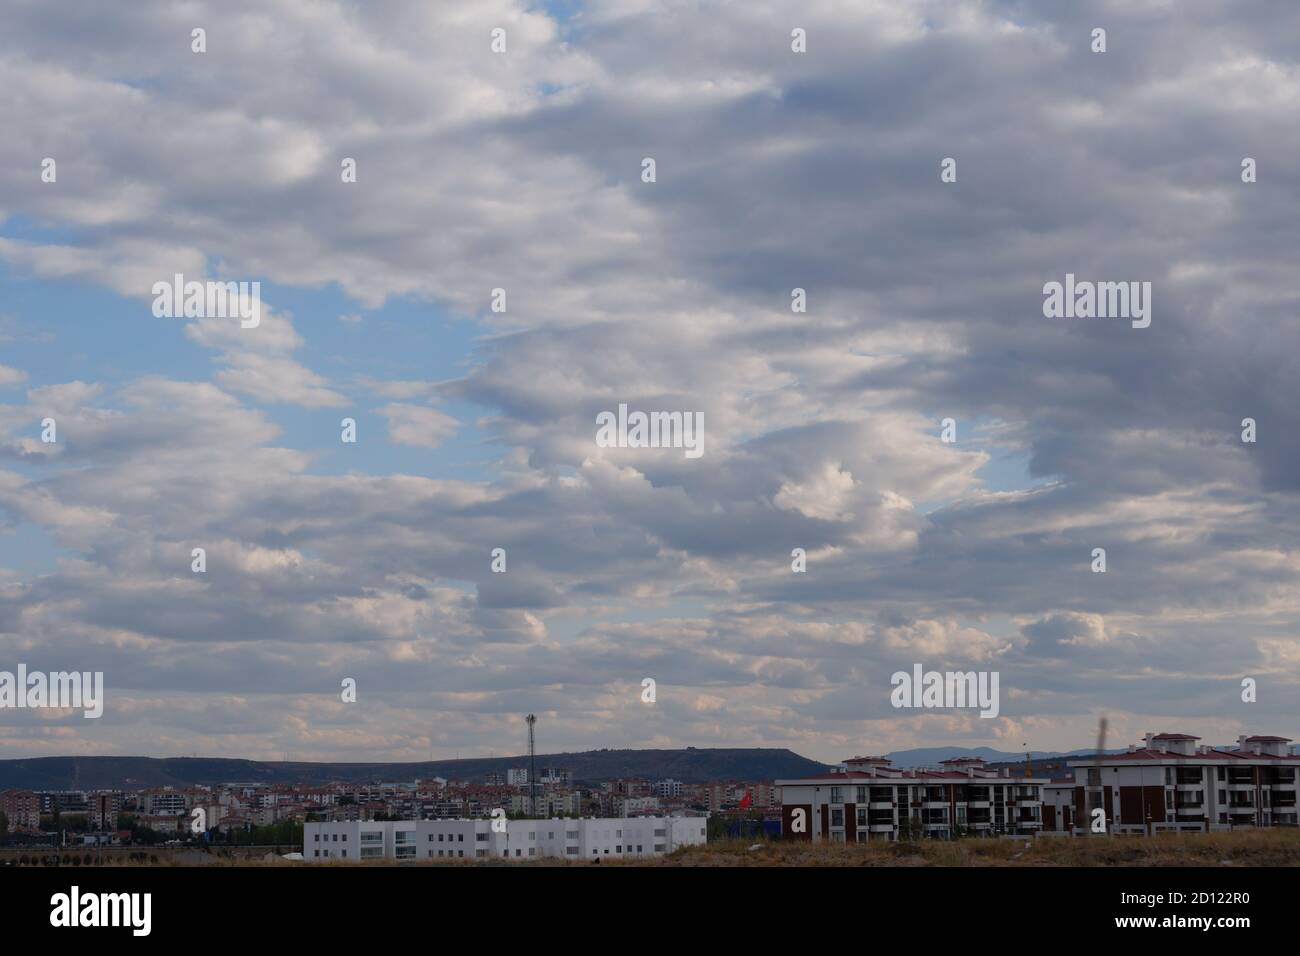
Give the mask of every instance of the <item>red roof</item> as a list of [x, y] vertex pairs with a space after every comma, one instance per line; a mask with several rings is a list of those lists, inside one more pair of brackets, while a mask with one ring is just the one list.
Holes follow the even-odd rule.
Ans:
[[1207, 753], [1186, 754], [1165, 752], [1147, 749], [1141, 749], [1137, 751], [1082, 758], [1080, 762], [1090, 762], [1094, 761], [1107, 762], [1166, 760], [1193, 762], [1198, 760], [1231, 758], [1236, 759], [1300, 760], [1300, 758], [1292, 755], [1265, 755], [1242, 751], [1211, 750]]
[[1290, 742], [1291, 738], [1286, 738], [1278, 736], [1257, 735], [1246, 738], [1248, 742]]
[[1163, 733], [1152, 736], [1154, 740], [1198, 740], [1202, 738], [1183, 734], [1175, 734]]

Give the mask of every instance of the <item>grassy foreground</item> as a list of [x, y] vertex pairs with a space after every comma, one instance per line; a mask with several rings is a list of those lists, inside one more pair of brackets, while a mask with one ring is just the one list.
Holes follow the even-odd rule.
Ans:
[[726, 840], [685, 848], [663, 857], [643, 860], [588, 859], [472, 860], [356, 861], [303, 862], [194, 852], [160, 853], [146, 860], [120, 856], [105, 857], [100, 865], [117, 866], [319, 867], [400, 866], [404, 868], [484, 866], [535, 867], [607, 866], [624, 867], [974, 867], [1093, 867], [1198, 866], [1221, 867], [1300, 866], [1300, 828], [1276, 828], [1202, 834], [1164, 834], [1151, 838], [1130, 836], [1080, 838], [923, 840], [918, 842], [846, 844], [740, 840]]
[[657, 860], [616, 865], [673, 866], [1068, 866], [1300, 866], [1300, 829], [1288, 828], [1200, 834], [1164, 834], [1154, 837], [1112, 837], [1012, 839], [984, 839], [854, 844], [724, 841], [684, 849]]

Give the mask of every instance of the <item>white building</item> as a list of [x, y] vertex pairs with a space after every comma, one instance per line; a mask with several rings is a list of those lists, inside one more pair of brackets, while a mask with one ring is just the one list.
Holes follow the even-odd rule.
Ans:
[[653, 785], [654, 794], [663, 799], [677, 798], [681, 796], [683, 791], [683, 785], [681, 781], [669, 778], [664, 780], [656, 781]]
[[702, 817], [642, 817], [629, 819], [606, 818], [521, 820], [459, 819], [449, 820], [309, 822], [304, 825], [304, 858], [310, 861], [387, 859], [401, 860], [563, 857], [575, 859], [651, 857], [668, 853], [683, 846], [705, 843], [707, 821]]
[[1226, 830], [1238, 827], [1296, 826], [1300, 758], [1292, 754], [1289, 739], [1275, 736], [1240, 736], [1235, 747], [1219, 748], [1200, 746], [1198, 737], [1182, 734], [1146, 734], [1143, 744], [1130, 746], [1126, 752], [1068, 761], [1075, 774], [1073, 780], [1054, 781], [1047, 788], [1046, 829], [1059, 832], [1092, 833], [1093, 809], [1103, 808], [1104, 833], [1152, 833], [1176, 830]]
[[884, 757], [856, 757], [845, 762], [844, 768], [804, 778], [776, 781], [782, 800], [782, 835], [786, 839], [839, 842], [864, 842], [870, 839], [897, 840], [906, 832], [945, 838], [959, 832], [988, 835], [1037, 833], [1042, 827], [1042, 787], [1049, 782], [1044, 778], [1011, 778], [1008, 772], [986, 769], [981, 758], [961, 758], [942, 762], [943, 769], [905, 770], [891, 767]]
[[526, 786], [528, 783], [528, 768], [509, 768], [507, 771], [506, 781], [508, 786]]

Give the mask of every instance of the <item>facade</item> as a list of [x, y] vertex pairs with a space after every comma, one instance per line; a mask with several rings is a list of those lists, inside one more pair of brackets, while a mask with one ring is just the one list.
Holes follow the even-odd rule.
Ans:
[[1051, 782], [1046, 790], [1045, 822], [1049, 831], [1091, 833], [1094, 808], [1102, 808], [1107, 833], [1151, 833], [1180, 830], [1201, 831], [1245, 827], [1296, 826], [1299, 757], [1292, 755], [1289, 738], [1270, 736], [1241, 736], [1234, 748], [1215, 748], [1197, 745], [1200, 738], [1183, 734], [1146, 734], [1143, 744], [1128, 747], [1128, 752], [1070, 761], [1074, 779]]
[[681, 797], [683, 790], [683, 782], [670, 778], [662, 780], [656, 781], [653, 785], [653, 791], [656, 796], [662, 799], [669, 799]]
[[41, 803], [39, 796], [31, 791], [13, 789], [0, 792], [0, 810], [6, 817], [10, 831], [38, 831], [40, 823]]
[[[682, 847], [706, 842], [706, 820], [699, 817], [643, 817], [633, 819], [609, 818], [516, 820], [495, 821], [488, 819], [396, 821], [308, 822], [304, 828], [304, 859], [314, 862], [329, 860], [467, 860], [493, 858], [519, 860], [542, 857], [561, 857], [575, 859], [656, 857]], [[494, 821], [504, 831], [493, 830]]]
[[1011, 778], [1008, 773], [986, 769], [982, 760], [974, 757], [945, 761], [939, 769], [904, 770], [891, 767], [884, 757], [857, 757], [845, 762], [844, 768], [811, 777], [775, 781], [781, 795], [782, 833], [785, 839], [840, 842], [863, 842], [869, 839], [897, 841], [905, 833], [945, 838], [962, 831], [979, 835], [1034, 834], [1042, 828], [1043, 788], [1049, 781], [1044, 778]]
[[122, 796], [121, 792], [105, 791], [98, 791], [91, 794], [88, 799], [89, 811], [89, 821], [92, 828], [96, 830], [113, 830], [117, 828], [118, 818], [122, 805]]

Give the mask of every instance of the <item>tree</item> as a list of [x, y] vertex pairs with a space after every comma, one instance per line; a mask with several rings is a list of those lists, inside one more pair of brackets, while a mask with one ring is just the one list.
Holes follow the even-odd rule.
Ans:
[[0, 840], [5, 840], [8, 836], [9, 827], [7, 815], [2, 811], [0, 811]]

